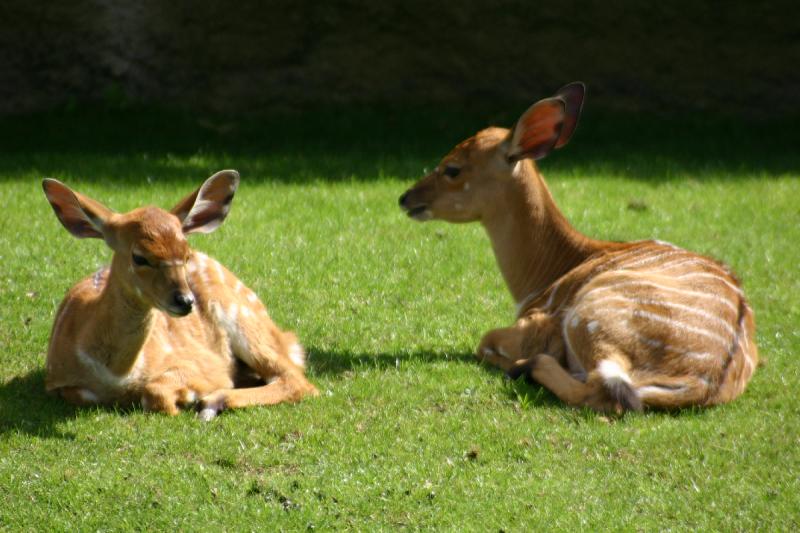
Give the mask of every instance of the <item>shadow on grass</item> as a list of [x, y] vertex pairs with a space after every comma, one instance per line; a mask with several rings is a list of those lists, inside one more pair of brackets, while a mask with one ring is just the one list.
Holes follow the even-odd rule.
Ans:
[[[378, 369], [392, 369], [404, 364], [415, 363], [427, 364], [444, 361], [452, 361], [464, 364], [474, 364], [497, 377], [498, 387], [502, 389], [511, 401], [515, 402], [523, 409], [543, 407], [558, 407], [574, 412], [579, 419], [595, 418], [598, 414], [587, 409], [573, 410], [567, 406], [548, 390], [523, 378], [511, 380], [496, 368], [478, 363], [471, 353], [446, 353], [423, 350], [409, 353], [379, 354], [355, 353], [347, 350], [339, 351], [322, 350], [309, 347], [309, 365], [317, 376], [335, 376], [365, 368]], [[75, 418], [81, 409], [65, 402], [57, 397], [44, 393], [44, 370], [40, 369], [15, 378], [0, 386], [0, 438], [7, 433], [17, 432], [36, 437], [69, 440], [75, 440], [76, 434], [62, 432], [59, 426], [65, 420]], [[650, 410], [646, 413], [657, 413], [663, 416], [681, 417], [686, 415], [701, 416], [709, 412], [708, 408], [693, 407], [672, 411]], [[128, 412], [133, 408], [106, 407], [122, 414]]]
[[347, 350], [334, 351], [321, 349], [311, 346], [306, 348], [309, 354], [308, 363], [314, 374], [320, 376], [335, 376], [346, 372], [355, 371], [366, 368], [375, 369], [394, 369], [401, 365], [412, 363], [431, 363], [445, 361], [453, 361], [461, 363], [471, 363], [475, 361], [471, 354], [461, 353], [446, 353], [422, 350], [413, 352], [397, 353], [381, 353], [377, 354], [357, 353]]
[[58, 427], [60, 423], [67, 419], [76, 417], [77, 409], [58, 398], [45, 393], [44, 384], [44, 370], [40, 369], [15, 378], [0, 386], [0, 436], [13, 432], [19, 432], [36, 437], [74, 440], [75, 435], [71, 433], [64, 433]]
[[[475, 365], [497, 378], [497, 388], [502, 390], [511, 401], [516, 403], [523, 409], [531, 409], [546, 407], [557, 407], [574, 414], [577, 419], [595, 419], [599, 414], [587, 408], [577, 409], [568, 406], [549, 390], [537, 383], [525, 377], [514, 380], [509, 379], [504, 372], [495, 367], [478, 362], [472, 353], [460, 353], [438, 352], [424, 350], [404, 353], [385, 353], [381, 354], [357, 353], [347, 350], [324, 350], [311, 346], [307, 348], [309, 356], [308, 365], [316, 376], [334, 377], [347, 372], [355, 372], [366, 368], [379, 370], [392, 369], [409, 364], [418, 363], [428, 364], [445, 361], [451, 361], [463, 364]], [[694, 416], [706, 413], [709, 408], [692, 407], [676, 410], [647, 409], [646, 413], [657, 413], [663, 416], [679, 417], [689, 414]]]
[[[170, 181], [196, 180], [220, 168], [237, 168], [245, 180], [308, 183], [319, 181], [374, 181], [388, 175], [411, 181], [422, 175], [424, 166], [431, 168], [458, 142], [491, 124], [511, 126], [520, 110], [512, 109], [499, 114], [486, 112], [458, 113], [446, 110], [360, 109], [333, 110], [265, 117], [221, 117], [207, 120], [168, 111], [51, 113], [24, 117], [0, 117], [0, 180], [29, 171], [45, 176], [73, 175], [80, 180], [139, 185], [145, 180]], [[568, 176], [607, 175], [657, 182], [689, 176], [695, 179], [737, 179], [754, 174], [769, 178], [800, 171], [800, 151], [796, 149], [793, 120], [747, 121], [715, 116], [669, 117], [595, 114], [587, 111], [570, 146], [551, 155], [541, 166], [545, 174], [558, 172]]]

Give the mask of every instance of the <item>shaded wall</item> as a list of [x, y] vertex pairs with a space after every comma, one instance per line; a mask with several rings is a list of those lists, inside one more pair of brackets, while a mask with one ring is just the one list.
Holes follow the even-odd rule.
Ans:
[[93, 102], [115, 105], [156, 104], [199, 110], [253, 112], [275, 109], [360, 104], [444, 104], [456, 106], [491, 105], [496, 100], [529, 102], [576, 78], [588, 82], [595, 108], [666, 111], [712, 110], [739, 114], [778, 116], [800, 110], [800, 9], [790, 2], [609, 2], [471, 1], [455, 2], [409, 1], [261, 2], [190, 2], [86, 0], [68, 3], [7, 0], [0, 5], [0, 113], [25, 112]]

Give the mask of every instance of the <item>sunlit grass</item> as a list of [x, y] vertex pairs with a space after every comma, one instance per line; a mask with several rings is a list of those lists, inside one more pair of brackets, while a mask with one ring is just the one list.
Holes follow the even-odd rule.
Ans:
[[[370, 141], [367, 132], [326, 148], [324, 138], [305, 139], [296, 127], [288, 140], [266, 134], [244, 146], [216, 137], [103, 146], [105, 135], [121, 135], [99, 127], [72, 144], [19, 142], [20, 151], [0, 153], [0, 358], [0, 527], [12, 529], [107, 529], [252, 530], [437, 528], [450, 530], [599, 529], [795, 529], [800, 521], [800, 427], [799, 372], [794, 358], [800, 348], [800, 312], [797, 244], [800, 240], [800, 189], [796, 161], [780, 151], [732, 154], [733, 165], [718, 157], [704, 167], [687, 138], [685, 151], [673, 140], [670, 158], [647, 157], [659, 147], [644, 146], [634, 131], [625, 134], [640, 151], [618, 151], [626, 139], [591, 137], [613, 127], [587, 124], [586, 150], [577, 142], [542, 166], [557, 200], [578, 229], [597, 237], [627, 240], [656, 237], [720, 258], [736, 269], [757, 312], [759, 347], [768, 364], [758, 370], [748, 391], [732, 404], [709, 410], [635, 415], [615, 420], [561, 406], [550, 394], [476, 365], [470, 355], [484, 330], [510, 323], [514, 310], [479, 225], [413, 224], [396, 207], [397, 196], [459, 136], [429, 129], [427, 139]], [[108, 260], [110, 253], [99, 240], [75, 240], [58, 224], [38, 184], [43, 175], [59, 178], [119, 211], [148, 203], [169, 206], [221, 167], [239, 169], [243, 179], [229, 218], [215, 234], [191, 237], [193, 246], [221, 260], [260, 295], [281, 327], [296, 330], [310, 353], [309, 375], [323, 395], [297, 405], [232, 411], [205, 425], [189, 413], [173, 418], [107, 409], [75, 409], [43, 394], [43, 362], [53, 314], [67, 287]], [[726, 128], [708, 129], [721, 138]]]

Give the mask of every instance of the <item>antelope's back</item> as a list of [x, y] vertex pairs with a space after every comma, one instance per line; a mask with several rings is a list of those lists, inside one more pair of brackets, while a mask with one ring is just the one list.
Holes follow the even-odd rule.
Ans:
[[631, 360], [634, 369], [676, 376], [691, 374], [709, 382], [711, 394], [707, 403], [727, 401], [741, 392], [755, 369], [758, 359], [754, 338], [754, 317], [736, 278], [728, 268], [714, 260], [656, 240], [628, 244], [596, 255], [569, 273], [542, 296], [548, 311], [561, 315], [563, 322], [572, 326], [582, 324], [594, 342], [609, 342], [621, 348]]

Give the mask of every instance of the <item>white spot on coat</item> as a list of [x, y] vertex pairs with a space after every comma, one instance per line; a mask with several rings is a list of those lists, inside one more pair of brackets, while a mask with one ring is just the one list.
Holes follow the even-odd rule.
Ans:
[[238, 308], [237, 304], [230, 304], [227, 312], [219, 302], [213, 301], [210, 304], [210, 308], [219, 325], [228, 335], [232, 347], [237, 356], [241, 357], [244, 362], [252, 366], [252, 361], [248, 359], [249, 353], [249, 344], [247, 338], [240, 328], [240, 324], [237, 322]]
[[630, 385], [631, 381], [629, 376], [617, 362], [607, 359], [605, 359], [600, 361], [597, 367], [597, 371], [605, 381], [611, 381], [615, 379], [619, 379]]

